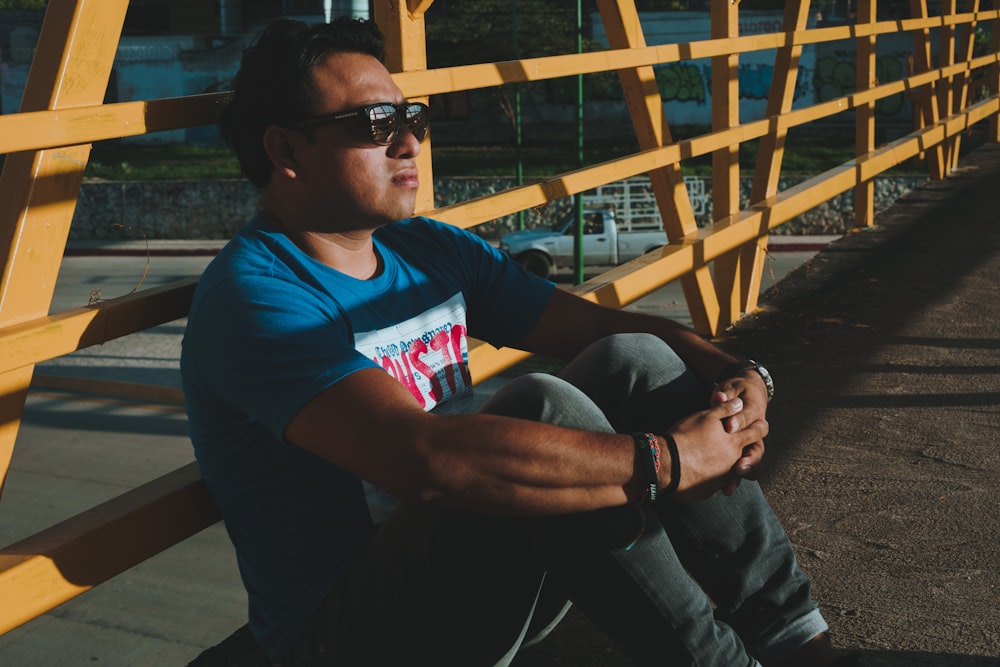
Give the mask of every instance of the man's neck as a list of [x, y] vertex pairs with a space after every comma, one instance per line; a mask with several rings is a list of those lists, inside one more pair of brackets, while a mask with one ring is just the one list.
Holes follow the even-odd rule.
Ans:
[[371, 230], [357, 230], [346, 232], [323, 232], [298, 229], [286, 223], [272, 210], [265, 208], [262, 212], [263, 217], [280, 230], [300, 249], [314, 259], [342, 273], [361, 280], [367, 280], [380, 274], [382, 270], [382, 262], [374, 246]]

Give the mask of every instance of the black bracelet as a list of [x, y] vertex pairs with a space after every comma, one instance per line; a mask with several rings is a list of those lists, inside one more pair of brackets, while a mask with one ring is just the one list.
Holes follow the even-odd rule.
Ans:
[[673, 494], [678, 488], [681, 475], [681, 467], [680, 458], [676, 442], [672, 436], [667, 432], [662, 435], [666, 443], [667, 450], [670, 456], [671, 464], [671, 475], [669, 484], [661, 491], [666, 495]]
[[[646, 489], [644, 499], [652, 503], [656, 500], [659, 488], [658, 469], [658, 451], [654, 449], [655, 445], [655, 436], [645, 433], [635, 433], [631, 435], [634, 441], [638, 463], [645, 479]], [[649, 443], [651, 436], [654, 444]]]

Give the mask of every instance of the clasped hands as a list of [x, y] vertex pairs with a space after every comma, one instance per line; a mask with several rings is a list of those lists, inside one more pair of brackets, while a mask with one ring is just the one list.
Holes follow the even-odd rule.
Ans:
[[692, 502], [706, 498], [721, 490], [726, 496], [731, 496], [744, 478], [757, 479], [765, 448], [763, 440], [770, 428], [765, 418], [767, 393], [762, 381], [751, 372], [738, 375], [717, 384], [712, 390], [708, 409], [688, 416], [674, 424], [670, 431], [677, 443], [681, 462], [680, 482], [675, 498], [681, 502]]

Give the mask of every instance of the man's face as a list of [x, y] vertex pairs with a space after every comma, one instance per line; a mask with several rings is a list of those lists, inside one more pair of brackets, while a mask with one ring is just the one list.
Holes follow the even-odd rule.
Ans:
[[[415, 159], [420, 150], [420, 144], [412, 133], [403, 126], [392, 143], [386, 146], [372, 143], [365, 118], [354, 118], [316, 127], [296, 142], [296, 152], [301, 161], [300, 177], [305, 188], [308, 214], [317, 231], [336, 231], [345, 232], [370, 229], [410, 217], [414, 211], [416, 194], [419, 183]], [[315, 116], [356, 110], [366, 105], [381, 102], [399, 103], [405, 100], [384, 66], [374, 57], [357, 53], [336, 53], [328, 55], [314, 71], [314, 85], [318, 95], [317, 105], [309, 114]]]

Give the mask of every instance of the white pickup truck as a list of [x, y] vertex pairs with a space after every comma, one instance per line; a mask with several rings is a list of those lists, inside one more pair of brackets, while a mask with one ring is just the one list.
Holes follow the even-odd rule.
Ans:
[[[585, 209], [584, 215], [583, 252], [584, 265], [618, 265], [667, 244], [665, 232], [660, 228], [628, 231], [619, 228], [613, 208], [603, 209]], [[539, 229], [514, 232], [502, 237], [499, 247], [534, 274], [547, 278], [551, 275], [553, 267], [572, 267], [574, 263], [574, 243], [576, 216], [575, 211], [550, 229]]]

